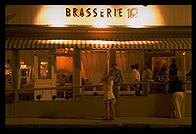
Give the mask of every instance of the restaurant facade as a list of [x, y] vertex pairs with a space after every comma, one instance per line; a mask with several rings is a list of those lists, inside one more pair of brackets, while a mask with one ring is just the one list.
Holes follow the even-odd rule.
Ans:
[[[150, 84], [148, 94], [140, 96], [135, 96], [135, 92], [130, 90], [130, 65], [139, 63], [141, 75], [145, 63], [149, 64], [153, 74], [153, 80], [156, 76], [156, 74], [165, 63], [169, 66], [173, 58], [175, 58], [179, 69], [179, 76], [183, 83], [183, 87], [186, 91], [185, 112], [185, 116], [191, 116], [191, 80], [187, 79], [187, 75], [192, 69], [192, 39], [191, 34], [192, 30], [191, 13], [191, 6], [179, 5], [149, 5], [145, 6], [141, 5], [20, 5], [6, 5], [5, 50], [5, 72], [6, 110], [6, 116], [20, 116], [24, 117], [29, 116], [39, 116], [45, 113], [50, 106], [57, 117], [68, 116], [103, 115], [104, 111], [102, 107], [103, 91], [100, 81], [105, 73], [107, 67], [109, 68], [112, 63], [116, 63], [122, 72], [124, 81], [121, 86], [120, 92], [121, 106], [121, 115], [156, 116], [169, 116], [168, 95], [159, 91], [153, 82]], [[89, 114], [84, 110], [78, 111], [81, 107], [85, 109], [92, 109], [97, 105], [98, 110], [92, 110]], [[21, 110], [21, 107], [27, 107], [32, 110]], [[133, 105], [133, 111], [131, 107], [126, 109], [125, 105]], [[150, 108], [147, 110], [146, 106], [150, 104]], [[134, 106], [137, 104], [142, 104], [139, 106]], [[59, 106], [64, 108], [59, 110]], [[165, 107], [161, 108], [162, 103]]]

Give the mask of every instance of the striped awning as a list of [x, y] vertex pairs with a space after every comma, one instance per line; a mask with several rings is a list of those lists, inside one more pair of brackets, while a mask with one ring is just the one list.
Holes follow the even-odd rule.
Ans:
[[36, 49], [46, 49], [65, 48], [70, 48], [89, 49], [192, 49], [192, 42], [191, 38], [171, 38], [151, 39], [140, 39], [126, 40], [122, 41], [122, 40], [117, 41], [99, 40], [51, 40], [39, 39], [19, 38], [7, 38], [6, 41], [5, 48], [8, 49]]

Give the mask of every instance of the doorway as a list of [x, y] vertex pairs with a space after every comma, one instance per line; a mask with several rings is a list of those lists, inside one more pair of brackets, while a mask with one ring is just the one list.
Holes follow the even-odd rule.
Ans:
[[[56, 56], [56, 71], [57, 87], [58, 87], [62, 89], [62, 88], [66, 88], [68, 86], [73, 86], [73, 56], [66, 56], [62, 55], [60, 56]], [[67, 89], [63, 91], [57, 91], [57, 98], [63, 98], [68, 99], [73, 97], [73, 89]]]

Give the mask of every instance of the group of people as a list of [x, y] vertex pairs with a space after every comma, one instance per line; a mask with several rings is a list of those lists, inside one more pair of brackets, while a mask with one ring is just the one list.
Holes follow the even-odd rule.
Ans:
[[[102, 80], [104, 89], [104, 99], [106, 112], [106, 116], [105, 119], [108, 120], [113, 120], [115, 116], [119, 116], [119, 112], [118, 108], [119, 98], [120, 84], [123, 83], [123, 79], [122, 74], [116, 63], [112, 63], [109, 73], [110, 74], [106, 74]], [[184, 91], [182, 87], [182, 81], [179, 79], [178, 74], [178, 69], [176, 65], [176, 60], [172, 58], [172, 63], [168, 72], [169, 72], [167, 75], [167, 71], [166, 64], [162, 67], [156, 78], [157, 81], [165, 81], [165, 83], [169, 84], [168, 93], [170, 97], [168, 98], [172, 99], [170, 101], [173, 105], [172, 113], [172, 117], [177, 118], [181, 118], [183, 114], [183, 111], [181, 111], [181, 108], [183, 104], [184, 96]], [[131, 75], [131, 82], [137, 84], [133, 84], [130, 88], [134, 90], [137, 89], [140, 89], [136, 91], [141, 94], [141, 90], [140, 85], [141, 80], [145, 82], [148, 81], [152, 80], [152, 72], [150, 69], [149, 65], [147, 64], [144, 65], [144, 69], [142, 73], [142, 80], [141, 78], [138, 64], [136, 64], [130, 66], [132, 70]], [[111, 113], [111, 118], [110, 115], [110, 111]], [[165, 86], [166, 84], [162, 85]]]
[[[111, 66], [110, 70], [108, 75], [104, 75], [106, 76], [102, 79], [104, 90], [105, 90], [104, 97], [105, 104], [106, 110], [106, 120], [114, 119], [114, 115], [119, 116], [119, 108], [118, 110], [119, 100], [120, 84], [123, 83], [123, 78], [121, 70], [118, 67], [116, 63], [113, 63]], [[140, 79], [139, 64], [134, 64], [136, 65], [131, 65], [132, 72], [131, 73], [131, 82], [135, 83], [136, 82], [138, 84], [132, 84], [134, 85], [130, 87], [134, 90], [138, 87], [139, 87]], [[151, 80], [152, 76], [152, 73], [150, 69], [148, 64], [145, 64], [144, 66], [144, 70], [142, 76], [143, 79], [141, 80], [146, 81]], [[111, 111], [111, 118], [109, 117], [110, 113]]]
[[152, 80], [152, 70], [151, 72], [149, 64], [145, 63], [144, 66], [142, 74], [139, 70], [139, 64], [134, 64], [130, 66], [131, 70], [130, 82], [133, 84], [130, 86], [130, 89], [136, 91], [135, 95], [142, 95], [143, 90], [144, 88], [147, 93], [147, 86], [148, 85], [144, 85], [142, 88], [141, 81], [143, 82], [147, 82]]
[[71, 73], [69, 77], [68, 77], [64, 74], [62, 74], [60, 81], [60, 85], [62, 86], [66, 84], [64, 83], [72, 83], [73, 81], [73, 75]]

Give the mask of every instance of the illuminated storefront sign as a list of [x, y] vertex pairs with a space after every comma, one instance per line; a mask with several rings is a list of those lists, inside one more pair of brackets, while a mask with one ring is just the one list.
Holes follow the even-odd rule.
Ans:
[[40, 9], [35, 21], [35, 23], [38, 23], [47, 24], [51, 26], [57, 26], [62, 27], [70, 25], [91, 25], [95, 27], [106, 27], [116, 25], [121, 25], [131, 27], [142, 27], [150, 25], [162, 25], [164, 22], [160, 13], [157, 7], [153, 5], [145, 7], [146, 6], [138, 5], [59, 5], [61, 6], [55, 5], [45, 5]]
[[38, 25], [45, 25], [55, 27], [66, 27], [70, 25], [86, 25], [98, 27], [119, 26], [135, 27], [158, 26], [183, 26], [181, 25], [192, 26], [192, 11], [191, 5], [147, 5], [149, 6], [141, 5], [6, 5], [6, 24], [13, 24], [15, 25], [19, 24]]
[[127, 16], [128, 18], [132, 18], [136, 17], [138, 12], [138, 8], [128, 8], [127, 10], [123, 10], [123, 8], [112, 8], [114, 9], [110, 8], [102, 8], [98, 10], [98, 8], [86, 8], [88, 9], [81, 8], [77, 9], [79, 8], [65, 8], [65, 13], [66, 17], [92, 17], [90, 16], [95, 17], [99, 17], [103, 18], [105, 17], [109, 18], [116, 17], [124, 17], [122, 16], [126, 13], [123, 12], [127, 12]]
[[[164, 5], [150, 5], [146, 6], [142, 5], [6, 5], [5, 16], [5, 23], [13, 25], [43, 25], [59, 27], [66, 27], [70, 25], [86, 25], [98, 27], [116, 26], [139, 27], [153, 26], [176, 25], [191, 25], [191, 7], [174, 5], [176, 6]], [[181, 14], [180, 16], [176, 14]]]

